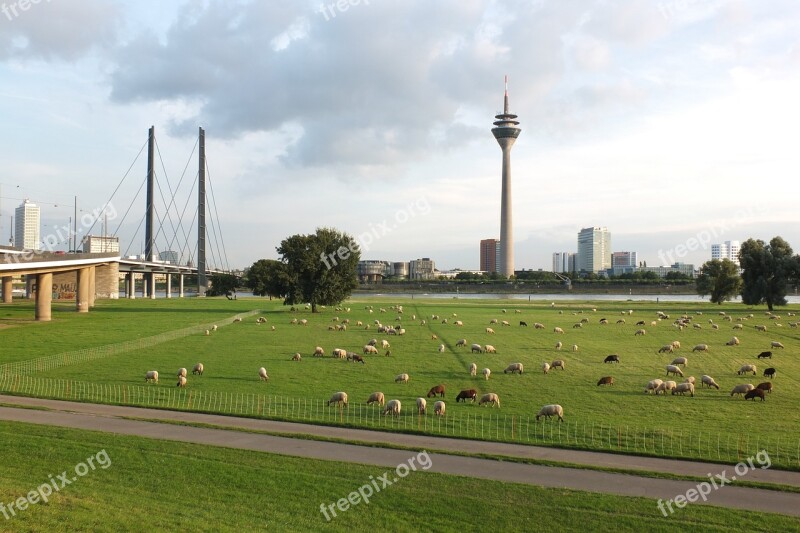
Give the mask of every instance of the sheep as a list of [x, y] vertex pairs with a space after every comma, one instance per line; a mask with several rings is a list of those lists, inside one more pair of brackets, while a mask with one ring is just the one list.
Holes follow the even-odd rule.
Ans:
[[626, 324], [626, 323], [625, 319], [618, 319], [616, 322], [616, 324], [620, 324], [622, 325]]
[[504, 371], [504, 374], [509, 372], [513, 374], [513, 373], [517, 372], [521, 375], [523, 372], [523, 364], [521, 363], [510, 363]]
[[460, 320], [456, 320], [458, 321], [454, 321], [454, 325], [457, 326], [463, 326], [463, 322]]
[[184, 379], [187, 375], [187, 369], [185, 368], [180, 368], [178, 371], [177, 376], [180, 377], [184, 377]]
[[693, 376], [688, 376], [684, 381], [684, 383], [688, 383], [695, 384], [696, 380], [697, 379]]
[[409, 379], [410, 379], [408, 374], [407, 373], [403, 373], [396, 376], [394, 381], [397, 383], [408, 383]]
[[459, 339], [456, 343], [456, 347], [466, 347], [467, 343], [466, 339]]
[[479, 401], [479, 406], [485, 403], [489, 403], [494, 406], [500, 407], [500, 401], [498, 395], [494, 393], [488, 393], [483, 395]]
[[756, 389], [759, 389], [769, 393], [771, 393], [773, 387], [771, 382], [763, 382], [756, 386]]
[[620, 363], [619, 356], [614, 354], [606, 356], [606, 357], [603, 362], [606, 363]]
[[561, 341], [560, 341], [556, 343], [555, 348], [556, 350], [560, 350], [561, 349], [563, 345]]
[[601, 377], [597, 384], [597, 386], [604, 385], [613, 385], [614, 383], [614, 378], [611, 376], [607, 376], [605, 377]]
[[543, 324], [536, 322], [538, 323], [534, 323], [534, 328], [537, 329], [545, 329], [545, 326]]
[[369, 345], [365, 345], [363, 348], [363, 353], [366, 354], [377, 354], [378, 352], [377, 348], [374, 346]]
[[674, 347], [670, 344], [669, 344], [662, 346], [658, 351], [659, 354], [664, 353], [671, 353], [674, 351]]
[[494, 334], [495, 332], [492, 328], [488, 327], [486, 329], [486, 333], [489, 334]]
[[776, 373], [776, 369], [771, 367], [764, 370], [763, 376], [766, 377], [774, 378], [774, 377]]
[[350, 360], [355, 363], [355, 362], [359, 362], [363, 364], [366, 364], [364, 358], [361, 356], [357, 354], [351, 352], [347, 352], [347, 359]]
[[561, 334], [565, 333], [563, 329], [559, 327], [556, 327], [553, 329], [554, 333]]
[[394, 399], [386, 403], [383, 412], [383, 416], [390, 412], [394, 416], [399, 416], [401, 411], [401, 404], [400, 400]]
[[241, 317], [238, 317], [234, 318], [233, 322], [242, 322], [242, 318]]
[[643, 326], [647, 323], [643, 320], [636, 322], [635, 326]]
[[492, 345], [488, 345], [488, 344], [484, 346], [484, 352], [487, 353], [496, 353], [496, 348]]
[[694, 346], [692, 350], [692, 352], [699, 351], [706, 352], [710, 351], [707, 344], [699, 344], [695, 346]]
[[300, 325], [305, 326], [309, 325], [308, 324], [308, 320], [307, 319], [304, 319], [300, 320]]
[[381, 343], [382, 349], [386, 349], [390, 348], [390, 343], [386, 340], [385, 339], [381, 341]]
[[528, 325], [526, 321], [519, 321], [519, 326], [527, 327]]
[[475, 389], [469, 389], [460, 391], [456, 398], [456, 402], [463, 401], [465, 404], [467, 399], [469, 399], [474, 403], [477, 397], [477, 393]]
[[291, 361], [301, 361], [302, 358], [300, 353], [295, 353], [292, 357]]
[[485, 378], [485, 380], [489, 380], [491, 374], [491, 370], [488, 368], [483, 368], [482, 370], [482, 374]]
[[391, 356], [391, 352], [392, 351], [388, 350], [385, 352], [385, 356], [387, 357]]
[[177, 380], [176, 386], [181, 388], [185, 388], [187, 383], [187, 380], [185, 376], [180, 376], [179, 374], [178, 378], [178, 382]]
[[314, 351], [313, 354], [314, 357], [323, 357], [325, 352], [323, 348], [319, 346], [317, 346]]
[[367, 344], [371, 346], [376, 346], [378, 341], [376, 340], [378, 339], [374, 338], [369, 340]]
[[740, 344], [740, 342], [738, 338], [734, 336], [727, 342], [726, 343], [727, 346], [736, 346]]
[[483, 347], [479, 344], [475, 343], [471, 345], [471, 353], [477, 352], [479, 353], [483, 353]]
[[546, 362], [542, 364], [542, 370], [544, 374], [548, 374], [548, 373], [550, 369], [550, 364]]
[[735, 394], [741, 395], [746, 393], [755, 388], [752, 384], [741, 384], [734, 387], [731, 392], [731, 398]]
[[508, 321], [504, 320], [502, 322], [501, 320], [501, 325], [504, 326], [510, 326], [510, 323]]
[[440, 397], [444, 397], [445, 395], [445, 385], [441, 384], [435, 386], [431, 388], [427, 394], [428, 399], [429, 398], [438, 396]]
[[208, 336], [211, 334], [209, 330], [207, 330], [209, 329], [205, 330], [205, 335]]
[[607, 325], [608, 324], [608, 320], [606, 318], [602, 318], [601, 320], [600, 318], [599, 324], [603, 325]]
[[655, 391], [658, 387], [662, 385], [663, 381], [660, 379], [655, 379], [649, 381], [646, 386], [644, 392], [646, 394], [650, 393], [650, 391]]
[[681, 342], [676, 340], [671, 343], [671, 344], [674, 350], [680, 349], [681, 347]]
[[740, 323], [733, 325], [732, 329], [737, 330], [743, 330], [743, 325]]
[[666, 375], [668, 376], [671, 374], [678, 375], [682, 377], [683, 377], [683, 373], [679, 366], [672, 365], [667, 365], [666, 368]]
[[764, 351], [757, 355], [758, 360], [759, 359], [766, 358], [772, 358], [772, 352], [770, 351]]
[[[266, 323], [267, 321], [267, 319], [266, 318], [262, 316], [263, 317], [259, 317], [256, 321], [257, 324]], [[211, 329], [216, 330], [216, 326], [215, 326]]]
[[438, 350], [439, 353], [444, 353], [445, 351], [445, 346], [444, 344], [440, 344]]
[[490, 321], [490, 325], [497, 324], [498, 322], [498, 320], [496, 319], [491, 319]]
[[347, 357], [347, 352], [345, 349], [335, 348], [332, 352], [332, 356], [338, 358], [342, 359]]
[[147, 382], [151, 382], [158, 383], [158, 372], [154, 370], [146, 372], [145, 381]]
[[688, 363], [688, 359], [685, 357], [678, 357], [674, 359], [673, 360], [671, 364], [674, 365], [683, 365], [685, 368]]
[[266, 369], [262, 367], [258, 370], [258, 374], [261, 381], [267, 381], [269, 378]]
[[746, 364], [741, 366], [739, 370], [737, 371], [737, 375], [742, 375], [751, 372], [755, 375], [756, 375], [757, 369], [756, 370], [756, 365], [752, 364]]
[[655, 390], [655, 395], [662, 393], [666, 396], [666, 392], [674, 389], [678, 384], [674, 381], [663, 381]]
[[563, 409], [561, 405], [555, 404], [550, 404], [542, 407], [536, 416], [536, 420], [537, 422], [541, 417], [545, 417], [549, 420], [553, 416], [558, 416], [559, 421], [562, 422], [564, 421], [563, 416]]
[[708, 375], [705, 375], [701, 376], [701, 385], [704, 385], [710, 387], [708, 388], [715, 387], [713, 388], [719, 389], [720, 387], [712, 377]]
[[757, 330], [756, 331], [766, 332], [767, 330], [766, 326], [762, 325], [756, 325], [753, 327]]
[[551, 369], [560, 368], [565, 371], [565, 361], [563, 360], [554, 360], [550, 365]]
[[744, 398], [745, 400], [752, 399], [755, 401], [756, 397], [760, 398], [762, 402], [765, 401], [765, 391], [759, 388], [755, 388], [745, 393]]
[[434, 405], [434, 414], [440, 416], [441, 416], [445, 415], [446, 407], [445, 402], [443, 401], [436, 401]]
[[784, 348], [784, 346], [781, 342], [777, 341], [772, 341], [771, 343], [771, 347], [774, 348]]
[[193, 368], [192, 372], [193, 376], [194, 374], [203, 375], [204, 370], [204, 366], [203, 363], [197, 363]]
[[336, 404], [337, 406], [342, 405], [345, 407], [348, 407], [348, 396], [346, 392], [335, 392], [330, 398], [327, 403], [327, 406], [330, 406], [332, 404]]
[[576, 323], [573, 325], [573, 329], [583, 328], [582, 327], [582, 323]]
[[384, 405], [385, 401], [384, 393], [380, 392], [373, 392], [369, 397], [367, 401], [367, 405], [371, 405], [372, 403], [376, 403], [379, 405]]
[[469, 368], [469, 372], [471, 376], [475, 377], [477, 372], [477, 366], [474, 362], [470, 364]]
[[432, 334], [431, 336], [431, 340], [438, 340], [438, 336], [436, 334]]
[[419, 397], [416, 399], [417, 411], [418, 409], [418, 414], [422, 415], [426, 414], [426, 412], [427, 402], [425, 398]]
[[[218, 325], [214, 324], [216, 325], [213, 325], [211, 329], [213, 330], [211, 331], [217, 331], [218, 329]], [[266, 319], [263, 320], [266, 322]]]
[[573, 352], [577, 352], [578, 350], [579, 349], [577, 344], [573, 344], [572, 349]]
[[695, 385], [691, 383], [684, 382], [677, 385], [672, 391], [672, 395], [680, 394], [683, 395], [688, 391], [692, 397], [694, 397]]
[[636, 336], [642, 336], [646, 335], [646, 330], [642, 329], [638, 329], [634, 334]]

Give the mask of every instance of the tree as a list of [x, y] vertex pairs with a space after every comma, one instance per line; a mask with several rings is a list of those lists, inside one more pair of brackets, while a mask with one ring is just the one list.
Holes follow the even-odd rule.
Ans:
[[211, 274], [210, 280], [211, 285], [206, 294], [209, 296], [216, 296], [227, 295], [235, 292], [236, 288], [239, 286], [240, 280], [238, 277], [232, 274], [221, 273]]
[[720, 260], [714, 259], [702, 265], [696, 281], [697, 294], [703, 297], [710, 294], [710, 302], [719, 304], [732, 299], [740, 293], [742, 286], [742, 279], [738, 272], [738, 268], [735, 263], [727, 259]]
[[742, 244], [739, 255], [740, 265], [743, 270], [742, 302], [748, 305], [757, 305], [766, 303], [771, 312], [776, 305], [786, 305], [787, 301], [785, 297], [790, 283], [797, 282], [799, 258], [793, 255], [793, 251], [787, 242], [777, 235], [767, 244], [761, 240], [749, 239]]
[[252, 292], [255, 296], [266, 296], [280, 298], [285, 298], [290, 289], [289, 277], [286, 265], [276, 260], [261, 259], [255, 262], [248, 270], [245, 276], [245, 284]]
[[331, 228], [318, 228], [314, 234], [306, 235], [293, 235], [283, 240], [277, 250], [281, 257], [279, 261], [280, 267], [273, 265], [260, 265], [269, 270], [260, 274], [258, 270], [252, 274], [253, 284], [261, 289], [265, 293], [283, 297], [286, 305], [309, 303], [313, 312], [317, 312], [317, 305], [335, 305], [346, 299], [358, 285], [357, 272], [357, 265], [360, 258], [360, 251], [354, 239], [348, 235]]

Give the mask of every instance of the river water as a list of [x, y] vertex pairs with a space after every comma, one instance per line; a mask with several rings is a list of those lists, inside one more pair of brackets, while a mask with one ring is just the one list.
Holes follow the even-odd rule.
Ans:
[[[662, 302], [709, 303], [708, 297], [703, 298], [696, 295], [653, 295], [645, 294], [641, 295], [631, 294], [587, 294], [575, 293], [541, 294], [497, 293], [397, 293], [360, 292], [352, 294], [352, 298], [408, 299], [422, 298], [427, 299], [485, 299], [537, 301], [639, 301]], [[790, 295], [786, 297], [789, 304], [800, 304], [800, 295]], [[741, 299], [737, 297], [730, 303], [741, 303]]]

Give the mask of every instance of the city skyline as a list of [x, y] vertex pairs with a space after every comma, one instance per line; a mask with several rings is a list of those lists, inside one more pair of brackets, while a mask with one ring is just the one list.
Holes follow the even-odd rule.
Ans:
[[[633, 250], [650, 265], [684, 262], [699, 265], [711, 258], [711, 243], [781, 236], [800, 249], [800, 229], [790, 195], [778, 195], [756, 183], [790, 183], [800, 158], [791, 142], [800, 111], [793, 101], [800, 88], [800, 53], [795, 34], [800, 8], [795, 2], [711, 2], [660, 5], [623, 1], [568, 4], [552, 2], [510, 3], [444, 1], [434, 9], [422, 2], [361, 4], [327, 19], [315, 3], [272, 4], [216, 1], [203, 4], [89, 0], [79, 5], [43, 1], [0, 25], [0, 75], [5, 83], [0, 108], [7, 122], [25, 126], [0, 132], [7, 155], [0, 191], [0, 237], [7, 241], [14, 207], [27, 196], [42, 207], [42, 237], [68, 225], [77, 195], [78, 218], [105, 205], [155, 124], [163, 166], [156, 170], [177, 184], [192, 152], [198, 126], [206, 127], [209, 168], [231, 266], [246, 267], [259, 258], [277, 258], [275, 248], [284, 237], [328, 225], [355, 236], [386, 226], [361, 255], [366, 259], [395, 256], [434, 258], [442, 269], [478, 267], [473, 243], [498, 231], [497, 151], [486, 130], [487, 117], [498, 113], [499, 78], [509, 74], [514, 111], [524, 118], [526, 131], [514, 145], [514, 245], [516, 269], [549, 269], [553, 250], [571, 250], [576, 231], [591, 223], [612, 227], [615, 250]], [[143, 252], [142, 235], [133, 238], [145, 206], [140, 197], [117, 234], [130, 255]], [[140, 158], [114, 202], [118, 212], [124, 213], [146, 173]], [[412, 214], [407, 207], [423, 200], [430, 209]], [[84, 32], [65, 32], [62, 28], [81, 26]]]

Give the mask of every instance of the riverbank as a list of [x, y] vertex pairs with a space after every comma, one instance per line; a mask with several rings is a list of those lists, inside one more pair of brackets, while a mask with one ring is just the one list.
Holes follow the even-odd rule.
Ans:
[[408, 293], [413, 294], [439, 294], [444, 293], [463, 294], [501, 294], [546, 295], [556, 294], [575, 295], [654, 295], [672, 295], [697, 296], [695, 283], [678, 285], [670, 284], [636, 284], [593, 282], [575, 283], [569, 288], [560, 284], [543, 284], [512, 282], [482, 283], [426, 282], [401, 283], [361, 284], [352, 294], [357, 295]]

